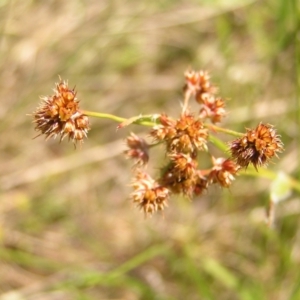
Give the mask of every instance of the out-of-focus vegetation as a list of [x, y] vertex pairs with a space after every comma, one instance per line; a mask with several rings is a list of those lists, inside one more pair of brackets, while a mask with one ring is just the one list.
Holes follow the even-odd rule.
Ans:
[[174, 197], [163, 217], [146, 218], [128, 200], [131, 165], [121, 155], [125, 137], [130, 131], [145, 132], [145, 128], [134, 126], [116, 132], [116, 124], [107, 120], [93, 119], [91, 131], [82, 148], [74, 150], [72, 143], [32, 139], [36, 134], [27, 114], [36, 109], [40, 95], [50, 94], [59, 75], [78, 89], [78, 96], [84, 109], [106, 112], [126, 117], [142, 114], [164, 112], [177, 117], [182, 99], [183, 72], [189, 67], [209, 69], [214, 83], [220, 87], [220, 94], [228, 99], [225, 126], [242, 132], [245, 127], [255, 126], [261, 121], [275, 125], [282, 137], [286, 150], [270, 169], [299, 177], [300, 75], [300, 24], [299, 1], [292, 0], [239, 1], [235, 0], [151, 1], [142, 0], [66, 1], [56, 0], [34, 1], [1, 0], [0, 5], [0, 99], [1, 132], [0, 155], [0, 300], [109, 299], [192, 299], [300, 299], [300, 199], [297, 193], [278, 205], [274, 230], [265, 225], [265, 211], [269, 198], [270, 180], [239, 176], [230, 190], [212, 190], [192, 202]]

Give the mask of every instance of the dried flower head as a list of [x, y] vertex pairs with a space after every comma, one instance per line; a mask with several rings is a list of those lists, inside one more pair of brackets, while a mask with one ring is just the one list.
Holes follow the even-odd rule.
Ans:
[[130, 158], [135, 160], [137, 165], [146, 165], [149, 159], [149, 146], [146, 141], [142, 138], [139, 137], [133, 133], [132, 133], [127, 137], [126, 141], [128, 148], [128, 149], [124, 151], [126, 157]]
[[196, 180], [193, 193], [198, 196], [202, 194], [207, 188], [209, 183], [207, 178], [203, 173], [201, 170], [197, 170], [196, 176]]
[[170, 160], [174, 166], [174, 171], [177, 171], [178, 175], [177, 177], [179, 178], [181, 177], [190, 178], [194, 176], [196, 172], [197, 164], [197, 160], [192, 158], [190, 155], [188, 155], [181, 153], [170, 153], [169, 156]]
[[170, 194], [169, 189], [161, 185], [156, 181], [150, 177], [146, 172], [138, 171], [132, 183], [134, 191], [132, 192], [131, 197], [133, 201], [140, 209], [144, 211], [145, 216], [150, 215], [158, 211], [162, 211], [168, 205], [168, 201]]
[[184, 91], [189, 95], [193, 95], [198, 103], [203, 103], [204, 99], [208, 96], [216, 93], [217, 89], [216, 87], [212, 85], [209, 81], [210, 77], [206, 71], [202, 71], [196, 72], [192, 70], [187, 70], [185, 74], [186, 83], [184, 87]]
[[200, 118], [208, 118], [212, 121], [210, 122], [216, 123], [220, 122], [222, 118], [226, 115], [225, 104], [223, 99], [219, 97], [216, 98], [215, 96], [211, 95], [208, 96], [203, 99], [203, 105], [201, 109], [199, 114]]
[[79, 102], [76, 97], [76, 93], [74, 89], [69, 89], [67, 82], [62, 81], [55, 86], [54, 95], [40, 98], [44, 100], [33, 114], [34, 122], [36, 125], [35, 130], [40, 131], [40, 135], [44, 134], [47, 139], [53, 137], [60, 136], [60, 141], [63, 140], [66, 136], [75, 143], [78, 142], [82, 142], [84, 137], [86, 137], [89, 129], [89, 122], [88, 117], [81, 112], [79, 108]]
[[248, 129], [246, 134], [242, 137], [231, 142], [230, 147], [231, 155], [240, 166], [245, 167], [252, 163], [256, 169], [261, 166], [266, 165], [272, 157], [277, 156], [277, 152], [278, 153], [283, 151], [283, 144], [272, 125], [268, 124], [267, 125], [260, 123], [254, 130]]
[[167, 146], [168, 151], [172, 152], [181, 153], [192, 153], [198, 150], [206, 149], [206, 145], [208, 137], [208, 132], [200, 119], [196, 119], [193, 115], [189, 114], [182, 114], [180, 118], [176, 122], [165, 115], [161, 115], [160, 120], [161, 124], [153, 127], [151, 134], [156, 140], [165, 142]]
[[213, 160], [213, 165], [214, 165], [209, 175], [209, 181], [213, 183], [218, 183], [223, 187], [229, 187], [234, 179], [235, 179], [234, 174], [235, 176], [238, 170], [239, 170], [239, 166], [233, 161], [229, 159], [221, 158], [212, 158]]
[[180, 194], [188, 196], [190, 198], [192, 198], [194, 191], [197, 179], [196, 174], [196, 170], [191, 166], [182, 171], [181, 168], [173, 162], [170, 162], [166, 167], [162, 169], [161, 176], [159, 180], [161, 184], [169, 189], [175, 194]]

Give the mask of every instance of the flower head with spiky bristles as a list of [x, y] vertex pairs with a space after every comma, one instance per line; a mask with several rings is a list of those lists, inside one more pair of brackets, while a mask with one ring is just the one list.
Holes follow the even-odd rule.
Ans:
[[208, 72], [201, 70], [197, 72], [192, 70], [187, 70], [185, 74], [186, 83], [184, 87], [184, 91], [189, 95], [193, 95], [198, 103], [203, 103], [206, 97], [207, 97], [216, 93], [217, 92], [217, 88], [213, 85], [211, 84], [210, 79]]
[[161, 169], [161, 175], [159, 180], [160, 184], [166, 187], [171, 190], [175, 194], [181, 194], [186, 196], [191, 199], [193, 195], [197, 179], [197, 175], [194, 163], [190, 163], [188, 166], [184, 167], [179, 165], [180, 163], [178, 160], [182, 158], [177, 158], [172, 161], [172, 159], [167, 166]]
[[229, 187], [234, 179], [236, 178], [234, 177], [238, 171], [240, 167], [233, 161], [229, 159], [226, 159], [221, 157], [216, 159], [214, 157], [212, 158], [214, 166], [209, 174], [209, 181], [212, 183], [218, 183], [223, 187]]
[[139, 137], [133, 133], [132, 133], [127, 137], [126, 142], [128, 149], [124, 151], [124, 155], [125, 154], [127, 158], [135, 160], [135, 164], [138, 165], [145, 165], [148, 163], [149, 157], [149, 146], [146, 141], [142, 138]]
[[79, 108], [79, 102], [76, 97], [76, 93], [74, 89], [68, 89], [68, 83], [64, 81], [60, 81], [56, 86], [54, 95], [41, 98], [42, 102], [35, 112], [33, 112], [34, 123], [36, 124], [35, 130], [40, 131], [40, 135], [44, 134], [47, 140], [48, 138], [60, 136], [60, 141], [67, 137], [75, 143], [78, 142], [82, 142], [84, 137], [86, 137], [89, 129], [89, 121], [87, 116], [83, 114]]
[[223, 99], [219, 97], [216, 97], [212, 95], [210, 95], [203, 100], [203, 105], [200, 111], [199, 116], [201, 118], [206, 119], [204, 118], [209, 118], [212, 122], [213, 123], [217, 123], [221, 122], [222, 118], [226, 115], [225, 104]]
[[208, 136], [208, 132], [206, 128], [204, 128], [203, 122], [199, 119], [190, 114], [184, 113], [177, 121], [173, 120], [169, 118], [165, 115], [161, 115], [160, 120], [161, 124], [154, 127], [151, 133], [152, 137], [159, 141], [163, 141], [167, 144], [167, 149], [169, 152], [182, 153], [186, 154], [189, 153], [193, 153], [198, 150], [202, 150], [206, 149], [206, 147]]
[[134, 190], [131, 195], [133, 201], [140, 209], [144, 211], [145, 216], [150, 215], [158, 211], [162, 211], [168, 205], [168, 201], [170, 194], [169, 189], [161, 185], [150, 176], [146, 173], [139, 170], [136, 174], [135, 178], [133, 180], [132, 185]]
[[208, 187], [209, 183], [207, 177], [203, 175], [203, 171], [199, 170], [197, 170], [196, 177], [196, 179], [193, 192], [195, 196], [196, 194], [197, 196], [201, 195]]
[[230, 143], [230, 148], [231, 154], [236, 163], [242, 167], [247, 167], [251, 162], [255, 168], [265, 165], [269, 162], [272, 157], [277, 156], [277, 153], [283, 152], [283, 144], [272, 125], [268, 124], [264, 124], [260, 123], [254, 130], [248, 129], [246, 134], [240, 138], [235, 140]]

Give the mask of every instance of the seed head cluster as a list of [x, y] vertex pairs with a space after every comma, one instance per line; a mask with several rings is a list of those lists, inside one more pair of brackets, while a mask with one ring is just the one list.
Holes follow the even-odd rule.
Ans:
[[202, 70], [197, 72], [190, 70], [185, 72], [185, 76], [186, 82], [184, 87], [185, 97], [187, 100], [192, 96], [194, 97], [197, 103], [201, 105], [199, 116], [202, 119], [210, 119], [212, 123], [219, 123], [226, 114], [225, 105], [224, 101], [220, 96], [216, 96], [218, 89], [210, 81], [210, 77], [208, 72]]
[[[283, 150], [283, 145], [278, 134], [272, 125], [260, 123], [255, 129], [247, 129], [245, 134], [229, 143], [231, 158], [219, 157], [215, 158], [210, 152], [209, 141], [215, 139], [211, 135], [219, 131], [231, 133], [227, 130], [213, 125], [220, 122], [227, 115], [223, 98], [217, 95], [218, 91], [217, 87], [211, 83], [208, 72], [190, 70], [184, 73], [185, 80], [183, 102], [182, 108], [177, 118], [170, 117], [166, 114], [152, 115], [150, 124], [152, 127], [148, 134], [149, 142], [133, 133], [128, 136], [126, 140], [127, 148], [124, 152], [125, 156], [133, 161], [133, 173], [131, 200], [146, 216], [163, 211], [168, 205], [172, 195], [179, 194], [191, 199], [202, 195], [211, 185], [216, 184], [223, 188], [229, 188], [235, 179], [240, 169], [246, 168], [251, 164], [257, 169], [262, 166], [266, 166], [271, 159]], [[96, 115], [96, 113], [85, 112], [80, 109], [75, 90], [68, 87], [68, 83], [62, 80], [56, 85], [53, 96], [41, 97], [42, 101], [38, 108], [32, 113], [35, 130], [41, 135], [45, 135], [46, 139], [59, 137], [60, 141], [67, 137], [76, 145], [77, 142], [82, 143], [89, 130], [89, 120], [87, 115]], [[154, 177], [150, 176], [147, 171], [150, 160], [150, 151], [159, 148], [164, 150], [164, 163], [154, 168], [158, 174]], [[195, 100], [193, 105], [200, 106], [196, 111], [190, 112], [190, 99]], [[130, 123], [132, 119], [136, 122], [136, 117], [126, 121], [117, 127], [121, 128]], [[211, 165], [207, 169], [207, 155], [211, 156]], [[205, 156], [200, 153], [206, 152]]]
[[136, 134], [132, 133], [127, 137], [126, 142], [128, 149], [124, 151], [125, 156], [130, 159], [132, 159], [135, 161], [135, 165], [141, 165], [139, 166], [147, 165], [149, 158], [149, 146], [146, 141], [142, 138], [138, 137]]
[[89, 121], [87, 116], [83, 114], [79, 108], [79, 102], [76, 97], [76, 93], [74, 89], [70, 90], [66, 81], [60, 81], [54, 90], [54, 95], [50, 96], [42, 97], [42, 102], [35, 112], [32, 115], [35, 121], [33, 121], [36, 125], [35, 130], [40, 132], [40, 135], [45, 135], [47, 139], [59, 136], [61, 142], [66, 136], [75, 143], [77, 142], [82, 143], [84, 137], [86, 137], [89, 129]]
[[[218, 123], [226, 114], [224, 102], [222, 98], [217, 96], [217, 88], [210, 82], [210, 78], [207, 72], [203, 71], [189, 71], [185, 73], [184, 104], [179, 117], [175, 119], [165, 114], [161, 114], [157, 119], [157, 124], [153, 126], [149, 133], [152, 143], [148, 144], [142, 139], [132, 133], [127, 139], [127, 149], [125, 152], [126, 156], [132, 159], [139, 168], [134, 168], [135, 175], [132, 183], [133, 191], [131, 195], [132, 201], [143, 211], [146, 216], [158, 211], [162, 211], [170, 201], [170, 196], [176, 194], [183, 195], [190, 199], [200, 195], [212, 184], [217, 184], [222, 187], [226, 188], [230, 187], [238, 171], [241, 167], [236, 160], [221, 157], [217, 158], [211, 157], [211, 168], [207, 169], [201, 169], [201, 159], [199, 154], [202, 152], [208, 152], [209, 130], [211, 127], [204, 122], [210, 119], [211, 123]], [[147, 173], [145, 169], [150, 157], [150, 150], [160, 145], [163, 146], [165, 154], [165, 161], [155, 180]], [[190, 112], [188, 103], [190, 99], [194, 99], [197, 104], [201, 106], [197, 114]]]

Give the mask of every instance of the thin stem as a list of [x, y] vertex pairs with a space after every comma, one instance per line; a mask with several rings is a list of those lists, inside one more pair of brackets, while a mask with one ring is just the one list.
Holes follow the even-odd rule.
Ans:
[[188, 89], [185, 93], [184, 100], [183, 109], [182, 107], [182, 112], [183, 114], [187, 111], [188, 107], [189, 100], [191, 95], [191, 93]]
[[209, 124], [204, 124], [204, 126], [213, 131], [217, 132], [221, 132], [234, 136], [239, 137], [241, 137], [245, 134], [231, 130], [224, 128], [219, 127], [215, 125]]
[[209, 135], [209, 141], [211, 142], [218, 148], [222, 151], [226, 153], [228, 153], [229, 147], [222, 141], [216, 137], [212, 135]]
[[131, 124], [136, 124], [151, 127], [155, 126], [158, 123], [154, 121], [157, 119], [157, 115], [154, 115], [136, 116], [128, 119], [114, 115], [110, 114], [97, 112], [91, 111], [87, 111], [83, 110], [82, 113], [88, 116], [108, 119], [121, 123], [118, 127], [119, 129], [127, 126]]
[[110, 114], [104, 113], [95, 112], [91, 111], [84, 111], [86, 110], [82, 111], [82, 113], [88, 116], [100, 118], [110, 119], [117, 122], [123, 122], [127, 120], [127, 119]]
[[277, 173], [271, 171], [266, 169], [259, 168], [259, 171], [255, 170], [255, 168], [251, 166], [250, 166], [246, 169], [244, 169], [239, 172], [243, 174], [244, 175], [254, 177], [265, 178], [270, 180], [274, 180], [276, 178], [277, 174]]
[[163, 141], [161, 141], [156, 143], [150, 144], [148, 144], [148, 148], [151, 149], [149, 148], [153, 148], [162, 144], [163, 144]]

